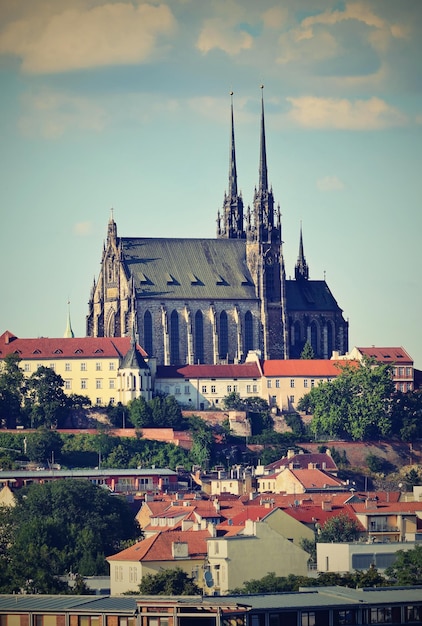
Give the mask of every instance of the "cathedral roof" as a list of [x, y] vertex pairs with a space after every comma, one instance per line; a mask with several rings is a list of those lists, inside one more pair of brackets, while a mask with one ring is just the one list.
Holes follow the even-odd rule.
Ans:
[[324, 280], [319, 281], [315, 280], [286, 280], [286, 299], [288, 312], [295, 311], [336, 311], [340, 312], [342, 311], [330, 290], [327, 284]]
[[244, 240], [222, 239], [178, 239], [156, 238], [120, 238], [125, 263], [129, 273], [133, 276], [138, 298], [148, 298], [173, 299], [177, 298], [190, 299], [220, 299], [235, 300], [256, 299], [253, 281], [246, 263], [246, 245]]
[[229, 364], [209, 365], [205, 364], [177, 366], [157, 366], [157, 378], [198, 378], [233, 379], [248, 378], [246, 379], [260, 378], [261, 374], [257, 363], [246, 363], [242, 364]]

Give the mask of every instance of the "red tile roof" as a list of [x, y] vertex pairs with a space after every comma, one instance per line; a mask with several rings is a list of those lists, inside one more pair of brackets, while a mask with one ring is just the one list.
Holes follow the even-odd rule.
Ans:
[[[31, 359], [38, 360], [49, 359], [92, 358], [121, 358], [127, 354], [131, 345], [131, 337], [96, 337], [68, 338], [49, 338], [43, 337], [37, 338], [21, 339], [6, 330], [0, 337], [0, 358], [5, 358], [8, 354], [17, 353], [21, 358], [26, 360]], [[147, 354], [138, 344], [137, 349], [144, 358]]]
[[357, 350], [363, 355], [374, 358], [377, 362], [392, 363], [413, 363], [413, 360], [407, 352], [401, 347], [357, 347]]
[[306, 489], [313, 489], [317, 488], [322, 489], [326, 487], [339, 487], [344, 488], [344, 483], [339, 479], [321, 470], [315, 469], [299, 469], [297, 470], [289, 470]]
[[172, 552], [172, 544], [179, 542], [188, 543], [188, 559], [203, 559], [207, 554], [207, 544], [206, 539], [210, 537], [208, 530], [192, 530], [184, 531], [178, 530], [157, 534], [152, 537], [145, 539], [122, 551], [107, 558], [110, 561], [130, 561], [134, 562], [147, 561], [177, 561], [181, 559], [174, 559]]
[[352, 361], [337, 360], [307, 359], [290, 359], [288, 360], [272, 360], [264, 361], [263, 366], [263, 372], [264, 376], [269, 377], [273, 376], [286, 377], [294, 376], [331, 378], [339, 375], [344, 367]]
[[[317, 465], [319, 469], [323, 469], [336, 471], [338, 468], [331, 456], [325, 453], [304, 453], [300, 454], [296, 454], [290, 458], [284, 457], [264, 467], [268, 471], [275, 471], [283, 467], [290, 467], [291, 463], [301, 469], [307, 469], [309, 464]], [[325, 468], [322, 466], [325, 462]]]

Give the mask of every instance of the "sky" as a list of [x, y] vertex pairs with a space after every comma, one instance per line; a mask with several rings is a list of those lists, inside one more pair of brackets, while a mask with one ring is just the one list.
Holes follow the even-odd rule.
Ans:
[[230, 95], [233, 91], [238, 182], [246, 206], [251, 203], [258, 180], [261, 92], [265, 102], [268, 178], [281, 209], [286, 276], [294, 276], [301, 224], [311, 279], [325, 279], [349, 322], [349, 346], [404, 347], [422, 370], [421, 294], [422, 198], [422, 2], [418, 0], [370, 0], [338, 2], [331, 0], [131, 0], [4, 0], [0, 4], [0, 333], [8, 330], [20, 337], [63, 337], [69, 309], [75, 336], [84, 336], [91, 286], [98, 273], [111, 208], [120, 236], [215, 238], [216, 219], [229, 183]]

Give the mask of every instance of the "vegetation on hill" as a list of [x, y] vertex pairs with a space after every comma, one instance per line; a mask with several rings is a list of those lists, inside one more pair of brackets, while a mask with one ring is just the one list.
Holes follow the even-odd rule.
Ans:
[[125, 499], [111, 494], [89, 482], [73, 481], [55, 481], [42, 484], [34, 484], [16, 492], [17, 503], [15, 507], [0, 507], [0, 593], [49, 593], [70, 592], [60, 577], [70, 572], [81, 576], [102, 575], [109, 573], [105, 557], [140, 538], [140, 530], [135, 523], [133, 513]]
[[179, 567], [174, 569], [166, 569], [161, 571], [154, 575], [150, 574], [143, 577], [139, 587], [139, 593], [143, 595], [164, 595], [168, 596], [177, 595], [202, 595], [201, 590], [190, 576]]

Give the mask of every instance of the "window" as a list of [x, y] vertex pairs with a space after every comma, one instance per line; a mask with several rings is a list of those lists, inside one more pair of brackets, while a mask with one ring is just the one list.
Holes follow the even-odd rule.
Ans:
[[179, 365], [179, 347], [180, 343], [179, 338], [179, 317], [177, 311], [173, 310], [170, 316], [170, 365]]
[[412, 376], [412, 368], [410, 367], [406, 367], [406, 376]]
[[253, 393], [257, 393], [257, 386], [255, 383], [253, 386]]
[[25, 363], [24, 367], [24, 371], [26, 372], [30, 372], [31, 370], [30, 364], [29, 363]]
[[315, 610], [317, 611], [302, 612], [302, 626], [326, 626], [329, 622], [329, 611], [325, 610]]
[[404, 374], [404, 369], [403, 367], [399, 367], [399, 375], [401, 378]]
[[220, 315], [219, 341], [219, 355], [220, 359], [228, 359], [228, 319], [226, 311], [222, 311]]
[[203, 326], [203, 317], [202, 313], [199, 309], [195, 315], [195, 364], [204, 363], [204, 349]]
[[272, 386], [272, 382], [269, 378], [267, 381], [267, 388], [271, 388]]
[[101, 371], [102, 367], [102, 366], [101, 362], [96, 362], [96, 371]]
[[227, 392], [230, 393], [232, 392], [232, 387], [231, 385], [227, 385]]
[[53, 370], [54, 372], [55, 370], [55, 363], [50, 363], [49, 368]]
[[72, 387], [72, 383], [71, 379], [65, 379], [64, 383], [64, 387], [66, 390], [70, 390]]
[[202, 387], [202, 393], [207, 393], [207, 388], [204, 384]]
[[211, 393], [216, 393], [216, 387], [215, 385], [211, 385]]
[[354, 610], [333, 610], [333, 626], [345, 626], [352, 625], [356, 624], [356, 614]]
[[176, 386], [178, 387], [175, 387], [175, 395], [180, 395], [181, 393], [180, 387]]
[[253, 350], [253, 342], [254, 344], [253, 335], [253, 318], [251, 312], [247, 311], [245, 315], [245, 351], [246, 355], [250, 350]]
[[238, 387], [239, 386], [235, 385], [233, 387], [233, 392], [237, 393], [236, 392], [238, 391]]
[[114, 371], [115, 369], [115, 363], [113, 362], [109, 362], [109, 369], [110, 371]]
[[83, 615], [85, 616], [78, 616], [78, 626], [99, 626], [100, 624], [100, 620], [99, 616], [87, 616]]
[[407, 391], [411, 391], [413, 386], [412, 383], [408, 382], [406, 385], [407, 387]]
[[83, 390], [87, 389], [88, 385], [88, 380], [86, 379], [81, 379], [81, 389], [83, 389]]
[[251, 393], [251, 386], [249, 383], [246, 387], [246, 389], [247, 393]]
[[66, 364], [65, 362], [65, 371], [71, 371], [71, 363], [67, 362]]
[[153, 355], [153, 342], [152, 321], [152, 317], [150, 312], [146, 311], [144, 315], [144, 327], [143, 346], [148, 355]]
[[293, 388], [295, 387], [295, 379], [290, 379], [290, 387]]
[[102, 379], [96, 379], [96, 389], [101, 389], [102, 387]]
[[115, 405], [115, 399], [114, 397], [110, 397], [110, 401], [109, 399], [110, 405]]
[[137, 570], [136, 566], [130, 566], [129, 569], [129, 582], [134, 583], [138, 582], [137, 581]]
[[311, 387], [313, 388], [315, 385], [315, 380], [313, 379], [311, 379]]
[[185, 385], [184, 390], [185, 395], [190, 395], [190, 387], [189, 385]]
[[109, 389], [115, 389], [115, 380], [113, 379], [109, 379]]
[[405, 607], [405, 621], [408, 622], [422, 622], [422, 606], [409, 606]]
[[118, 565], [118, 566], [115, 567], [115, 581], [118, 582], [123, 580], [123, 566]]
[[86, 371], [87, 367], [85, 362], [81, 362], [80, 366], [80, 370], [82, 371]]
[[304, 388], [307, 388], [308, 386], [308, 381], [309, 380], [305, 379], [304, 378], [303, 383]]
[[101, 397], [97, 397], [96, 400], [96, 404], [97, 406], [101, 406], [102, 404], [102, 399]]
[[295, 396], [294, 395], [290, 395], [290, 403], [294, 404], [295, 400]]
[[276, 379], [275, 384], [276, 388], [280, 388], [280, 380], [278, 379]]

